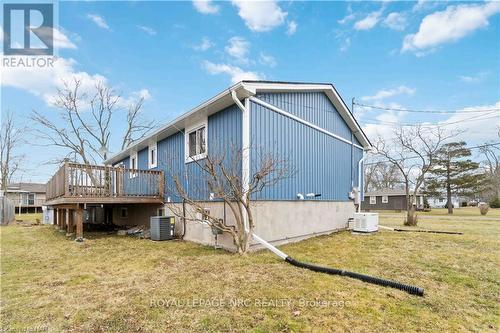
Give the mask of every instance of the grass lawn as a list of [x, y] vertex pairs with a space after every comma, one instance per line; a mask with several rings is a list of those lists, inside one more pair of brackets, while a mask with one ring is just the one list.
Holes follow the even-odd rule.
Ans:
[[27, 213], [23, 214], [15, 214], [15, 220], [20, 221], [36, 221], [36, 219], [40, 219], [38, 220], [42, 221], [42, 213]]
[[[21, 227], [13, 226], [1, 227], [1, 310], [2, 330], [25, 331], [36, 328], [56, 332], [184, 332], [188, 331], [209, 332], [341, 331], [356, 332], [448, 332], [452, 331], [499, 332], [499, 296], [500, 220], [475, 219], [421, 219], [420, 226], [431, 229], [462, 231], [464, 236], [383, 231], [372, 235], [353, 235], [346, 231], [280, 247], [283, 251], [300, 260], [374, 275], [425, 288], [425, 297], [413, 296], [401, 291], [369, 284], [348, 278], [317, 273], [288, 265], [266, 250], [243, 257], [182, 241], [155, 242], [106, 234], [87, 234], [88, 239], [83, 245], [70, 240], [50, 226]], [[399, 216], [386, 216], [380, 222], [385, 225], [402, 225]]]

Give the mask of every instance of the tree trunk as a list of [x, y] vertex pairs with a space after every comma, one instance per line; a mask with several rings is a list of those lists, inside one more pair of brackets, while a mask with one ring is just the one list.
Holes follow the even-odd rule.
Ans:
[[406, 220], [404, 224], [408, 226], [416, 226], [417, 224], [417, 218], [415, 206], [412, 204], [410, 208], [407, 211], [407, 216]]

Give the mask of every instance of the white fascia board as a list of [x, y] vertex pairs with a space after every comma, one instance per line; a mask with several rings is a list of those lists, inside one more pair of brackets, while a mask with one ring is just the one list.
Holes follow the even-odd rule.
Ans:
[[344, 138], [329, 131], [294, 115], [286, 111], [285, 111], [255, 97], [250, 97], [251, 101], [277, 113], [294, 120], [304, 125], [314, 129], [336, 139], [353, 146], [362, 149], [364, 148], [354, 143], [348, 139]]
[[368, 139], [352, 115], [347, 106], [340, 96], [331, 84], [327, 83], [312, 84], [304, 83], [285, 83], [253, 82], [244, 83], [245, 88], [256, 93], [261, 92], [280, 92], [301, 91], [305, 91], [314, 92], [312, 91], [324, 92], [338, 111], [353, 133], [355, 137], [359, 140], [364, 150], [368, 150], [372, 148], [372, 146]]

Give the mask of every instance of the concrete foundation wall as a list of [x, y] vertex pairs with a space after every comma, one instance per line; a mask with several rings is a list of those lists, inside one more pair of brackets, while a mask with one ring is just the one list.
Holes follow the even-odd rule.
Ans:
[[[266, 240], [274, 244], [281, 244], [298, 241], [311, 237], [346, 229], [348, 225], [348, 219], [354, 215], [355, 209], [353, 202], [315, 201], [262, 201], [254, 203], [253, 211], [255, 224], [255, 233]], [[226, 234], [218, 235], [217, 240], [210, 226], [192, 221], [186, 221], [185, 240], [212, 246], [217, 245], [234, 252], [235, 248], [231, 235]], [[224, 204], [220, 202], [206, 202], [205, 206], [211, 210], [211, 215], [224, 218]], [[226, 220], [228, 225], [235, 225], [234, 216], [226, 204]], [[183, 231], [182, 219], [176, 218], [176, 234], [180, 235]], [[259, 244], [253, 243], [252, 248], [260, 248]], [[194, 216], [188, 210], [186, 216]], [[181, 205], [176, 208], [180, 209]]]
[[[281, 244], [298, 241], [311, 237], [346, 229], [348, 225], [348, 219], [354, 215], [355, 207], [352, 201], [343, 202], [333, 201], [262, 201], [254, 202], [253, 210], [255, 226], [255, 233], [264, 239], [274, 244]], [[176, 217], [175, 234], [179, 238], [184, 232], [184, 240], [212, 246], [218, 246], [231, 251], [236, 250], [232, 237], [226, 233], [215, 236], [211, 227], [196, 221], [186, 221], [185, 233], [182, 218]], [[117, 225], [145, 225], [149, 226], [149, 217], [158, 215], [158, 208], [164, 208], [166, 215], [173, 215], [168, 206], [173, 205], [177, 213], [182, 212], [182, 204], [170, 204], [165, 206], [157, 205], [117, 205], [113, 207], [113, 223]], [[204, 202], [204, 207], [210, 209], [210, 214], [225, 219], [228, 225], [236, 225], [233, 214], [228, 206], [221, 202]], [[186, 204], [186, 217], [195, 217], [195, 212]], [[121, 208], [127, 208], [127, 217], [121, 217]], [[253, 243], [252, 248], [260, 248], [259, 244]]]

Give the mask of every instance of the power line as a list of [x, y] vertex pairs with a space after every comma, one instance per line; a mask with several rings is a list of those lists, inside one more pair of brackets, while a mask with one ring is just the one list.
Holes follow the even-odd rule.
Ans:
[[[430, 127], [442, 127], [455, 124], [464, 122], [477, 121], [496, 118], [500, 116], [500, 114], [492, 116], [489, 116], [496, 111], [484, 114], [472, 117], [450, 122], [444, 122], [435, 124], [421, 123], [403, 123], [373, 119], [369, 118], [361, 120], [363, 122], [372, 121], [378, 124], [406, 126], [407, 127], [413, 126]], [[490, 117], [484, 117], [488, 116]]]
[[[500, 142], [496, 142], [498, 143], [490, 143], [476, 146], [470, 147], [466, 147], [466, 149], [473, 150], [473, 149], [477, 149], [487, 147], [500, 145]], [[383, 163], [390, 162], [389, 160], [384, 160], [380, 161], [367, 163], [363, 163], [364, 166], [373, 165], [375, 165], [379, 163]], [[418, 156], [414, 155], [416, 156], [411, 156], [405, 159], [411, 159], [420, 158], [420, 156]], [[404, 159], [399, 159], [396, 161], [400, 161]]]
[[393, 108], [380, 106], [363, 104], [361, 103], [353, 102], [353, 105], [375, 109], [390, 111], [412, 112], [415, 113], [427, 113], [448, 114], [471, 113], [480, 113], [494, 111], [500, 111], [500, 108], [493, 108], [477, 110], [435, 110], [412, 109]]

